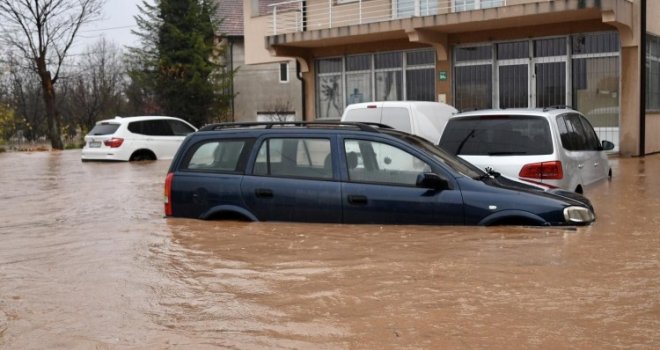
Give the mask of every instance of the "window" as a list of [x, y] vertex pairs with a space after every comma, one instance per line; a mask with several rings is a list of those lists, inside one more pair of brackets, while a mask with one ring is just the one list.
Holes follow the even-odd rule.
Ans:
[[112, 134], [119, 128], [120, 124], [116, 123], [103, 123], [99, 124], [96, 124], [93, 128], [89, 133], [89, 135], [110, 135]]
[[458, 11], [462, 11], [480, 9], [490, 8], [495, 7], [502, 6], [505, 0], [454, 0], [454, 10], [458, 12]]
[[403, 58], [400, 52], [393, 52], [389, 53], [382, 53], [374, 55], [375, 75], [375, 96], [377, 101], [399, 100], [403, 99], [402, 88], [403, 88], [402, 81], [403, 74], [402, 69], [402, 60]]
[[[583, 113], [600, 134], [618, 128], [619, 93], [619, 37], [617, 32], [593, 32], [560, 37], [541, 38], [497, 43], [453, 47], [454, 71], [453, 87], [454, 91], [454, 105], [458, 110], [493, 108], [527, 107], [536, 108], [560, 105], [570, 105]], [[658, 54], [655, 84], [658, 109], [660, 109], [660, 38], [658, 38]], [[477, 2], [473, 0], [463, 2], [469, 5]]]
[[373, 54], [351, 55], [343, 57], [316, 60], [316, 93], [317, 119], [339, 119], [346, 106], [355, 103], [374, 101], [405, 100], [435, 101], [435, 50], [424, 50], [388, 52]]
[[345, 140], [345, 157], [350, 181], [355, 182], [380, 183], [409, 186], [415, 186], [417, 177], [420, 173], [430, 171], [430, 166], [425, 162], [403, 150], [393, 146], [379, 142], [363, 140], [350, 140]]
[[527, 155], [539, 155], [552, 154], [553, 148], [549, 124], [545, 118], [532, 116], [489, 115], [485, 116], [453, 119], [448, 122], [440, 143], [440, 147], [455, 155], [488, 155], [492, 156]]
[[435, 101], [435, 55], [433, 51], [415, 51], [405, 53], [406, 61], [406, 100], [423, 101]]
[[251, 148], [253, 141], [252, 139], [228, 139], [226, 140], [217, 140], [201, 143], [194, 148], [190, 155], [184, 160], [183, 169], [197, 171], [224, 172], [243, 172], [244, 170], [247, 154]]
[[563, 115], [557, 118], [557, 123], [562, 145], [566, 150], [573, 151], [581, 151], [589, 148], [586, 138], [586, 134], [578, 116], [574, 114]]
[[483, 109], [492, 108], [492, 65], [480, 65], [458, 66], [455, 69], [455, 106], [458, 110], [473, 109]]
[[170, 120], [166, 121], [168, 122], [175, 136], [185, 136], [195, 131], [195, 130], [188, 125], [179, 121], [175, 120]]
[[357, 103], [372, 101], [371, 94], [371, 70], [372, 66], [371, 61], [372, 55], [359, 55], [355, 56], [346, 56], [346, 87], [347, 105]]
[[144, 121], [141, 121], [129, 123], [128, 130], [133, 133], [152, 136], [173, 136], [175, 135], [170, 125], [167, 120], [148, 120]]
[[289, 67], [288, 63], [280, 63], [279, 66], [279, 82], [282, 83], [288, 83], [289, 81]]
[[646, 63], [646, 110], [660, 110], [660, 37], [647, 34]]
[[342, 81], [342, 58], [334, 58], [332, 59], [325, 59], [317, 61], [317, 68], [318, 72], [317, 81], [317, 118], [320, 119], [340, 118], [344, 108]]
[[265, 176], [288, 177], [323, 179], [332, 179], [333, 175], [331, 148], [330, 139], [273, 138], [264, 141], [259, 150], [253, 171], [254, 175]]
[[582, 124], [585, 133], [586, 143], [586, 150], [592, 150], [597, 151], [601, 149], [601, 145], [599, 139], [594, 130], [593, 127], [587, 119], [582, 116], [579, 116], [580, 121]]

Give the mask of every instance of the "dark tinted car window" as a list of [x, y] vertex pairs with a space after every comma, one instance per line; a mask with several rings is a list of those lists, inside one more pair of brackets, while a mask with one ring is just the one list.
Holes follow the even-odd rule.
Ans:
[[587, 145], [586, 134], [577, 114], [568, 114], [558, 117], [557, 122], [560, 134], [562, 145], [566, 150], [573, 151], [578, 151], [588, 149]]
[[245, 164], [247, 157], [253, 143], [253, 139], [225, 139], [221, 140], [214, 140], [201, 143], [191, 148], [185, 160], [182, 165], [183, 169], [200, 171], [239, 172], [244, 172]]
[[96, 124], [93, 129], [88, 133], [91, 135], [108, 135], [112, 134], [118, 129], [120, 124], [112, 123], [103, 123], [99, 124]]
[[581, 122], [585, 133], [587, 150], [592, 150], [596, 151], [601, 150], [600, 142], [597, 135], [589, 121], [583, 116], [578, 116]]
[[452, 119], [448, 122], [440, 142], [440, 147], [455, 155], [489, 155], [493, 156], [502, 155], [536, 155], [551, 154], [553, 149], [549, 125], [545, 118], [532, 116], [486, 115], [488, 116], [468, 117]]
[[181, 136], [185, 136], [195, 131], [195, 130], [188, 125], [184, 123], [177, 120], [168, 120], [168, 122], [174, 134], [174, 135]]
[[167, 120], [149, 120], [145, 121], [132, 122], [128, 124], [128, 130], [134, 133], [139, 134], [154, 136], [173, 136], [174, 134], [171, 127]]

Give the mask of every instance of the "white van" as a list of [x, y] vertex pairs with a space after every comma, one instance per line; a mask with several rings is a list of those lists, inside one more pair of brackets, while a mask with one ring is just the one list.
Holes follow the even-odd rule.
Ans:
[[368, 122], [378, 123], [388, 125], [395, 129], [416, 135], [426, 139], [434, 144], [438, 144], [445, 126], [450, 117], [459, 112], [453, 107], [444, 103], [424, 101], [382, 101], [378, 102], [372, 102], [352, 104], [346, 107], [341, 119], [343, 121]]

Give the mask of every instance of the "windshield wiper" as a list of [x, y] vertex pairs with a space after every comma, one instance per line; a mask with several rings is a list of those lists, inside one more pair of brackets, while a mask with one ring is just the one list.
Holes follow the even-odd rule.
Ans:
[[475, 131], [477, 130], [473, 129], [465, 136], [465, 137], [461, 142], [455, 153], [455, 155], [457, 155], [461, 154], [461, 151], [464, 146], [470, 137], [474, 137]]
[[485, 169], [485, 173], [475, 178], [476, 179], [482, 181], [487, 179], [496, 178], [500, 177], [501, 175], [502, 174], [494, 170], [490, 167], [486, 167]]

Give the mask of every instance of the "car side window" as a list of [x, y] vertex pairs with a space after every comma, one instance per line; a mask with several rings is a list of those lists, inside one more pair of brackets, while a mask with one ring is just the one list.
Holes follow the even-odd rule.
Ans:
[[582, 124], [584, 130], [586, 141], [586, 150], [590, 150], [595, 151], [601, 150], [601, 147], [599, 139], [593, 127], [589, 121], [583, 116], [579, 116], [579, 119]]
[[584, 129], [577, 115], [573, 114], [568, 114], [562, 116], [557, 119], [562, 144], [565, 149], [571, 151], [578, 151], [588, 149], [587, 141]]
[[153, 120], [147, 121], [148, 129], [148, 135], [157, 136], [171, 136], [175, 135], [170, 125], [167, 120]]
[[261, 145], [254, 165], [253, 174], [260, 176], [293, 177], [302, 178], [323, 179], [325, 180], [333, 178], [333, 166], [330, 140], [317, 138], [271, 138], [265, 140]]
[[397, 147], [387, 144], [374, 141], [347, 139], [344, 143], [346, 164], [350, 181], [355, 182], [380, 183], [408, 186], [415, 186], [418, 175], [423, 172], [429, 172], [431, 168], [428, 164], [415, 156]]
[[173, 136], [174, 133], [167, 120], [147, 120], [145, 121], [141, 121], [133, 122], [128, 125], [128, 130], [134, 133], [143, 135], [154, 136]]
[[169, 120], [166, 122], [168, 122], [172, 131], [174, 135], [179, 136], [185, 136], [195, 131], [195, 130], [188, 125], [180, 121], [176, 120]]
[[182, 168], [188, 170], [218, 172], [243, 172], [245, 167], [247, 156], [253, 142], [253, 139], [226, 139], [222, 140], [216, 140], [204, 142], [192, 148], [188, 155], [183, 162]]

